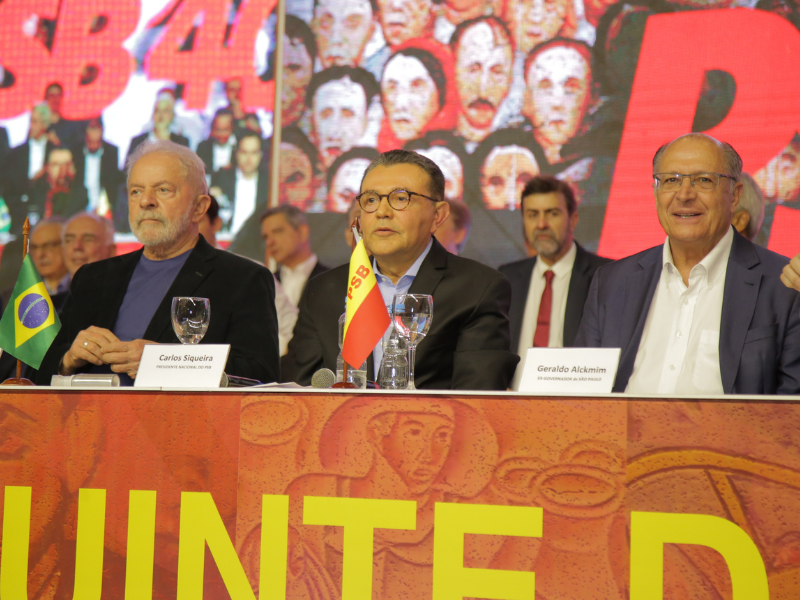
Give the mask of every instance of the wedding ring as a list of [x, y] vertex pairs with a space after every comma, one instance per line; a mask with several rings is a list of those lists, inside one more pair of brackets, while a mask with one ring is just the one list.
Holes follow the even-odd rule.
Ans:
[[83, 345], [86, 348], [87, 347], [89, 342], [88, 341], [88, 340], [84, 342]]

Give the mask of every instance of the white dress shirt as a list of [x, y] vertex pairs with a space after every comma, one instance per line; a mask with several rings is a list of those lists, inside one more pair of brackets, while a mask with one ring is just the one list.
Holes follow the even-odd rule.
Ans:
[[101, 160], [103, 153], [102, 145], [99, 150], [93, 153], [89, 152], [85, 146], [83, 150], [85, 158], [84, 183], [88, 193], [89, 203], [87, 207], [87, 211], [91, 212], [96, 210], [98, 206], [101, 192], [100, 173], [101, 175]]
[[305, 285], [318, 261], [317, 255], [312, 253], [310, 257], [293, 268], [283, 265], [280, 268], [280, 281], [289, 299], [294, 306], [298, 305]]
[[230, 234], [236, 234], [247, 219], [255, 212], [258, 181], [258, 176], [257, 172], [251, 179], [246, 178], [238, 168], [236, 174], [235, 199], [233, 199], [233, 215], [230, 228]]
[[47, 136], [42, 136], [40, 140], [37, 140], [29, 138], [29, 162], [28, 179], [32, 179], [42, 168], [44, 165], [47, 140]]
[[235, 135], [230, 135], [226, 143], [222, 145], [217, 144], [216, 142], [212, 143], [212, 170], [217, 171], [222, 168], [230, 166], [233, 148], [236, 142]]
[[706, 395], [724, 393], [719, 362], [719, 343], [721, 316], [727, 267], [733, 240], [733, 231], [731, 227], [726, 234], [703, 260], [691, 269], [687, 287], [674, 263], [668, 237], [663, 247], [663, 269], [650, 307], [626, 393], [645, 394]]
[[522, 374], [527, 350], [532, 347], [537, 323], [540, 303], [545, 287], [545, 272], [549, 270], [553, 271], [554, 275], [552, 282], [552, 299], [548, 347], [557, 348], [563, 347], [563, 334], [567, 296], [573, 268], [577, 252], [574, 241], [571, 247], [565, 255], [551, 267], [540, 258], [536, 260], [531, 277], [521, 329], [517, 352], [521, 359], [518, 364], [512, 384], [512, 389], [517, 390]]
[[278, 332], [280, 355], [282, 356], [286, 354], [288, 350], [288, 344], [293, 336], [293, 330], [296, 323], [299, 311], [297, 307], [292, 304], [281, 283], [274, 277], [275, 289], [275, 304], [278, 322]]

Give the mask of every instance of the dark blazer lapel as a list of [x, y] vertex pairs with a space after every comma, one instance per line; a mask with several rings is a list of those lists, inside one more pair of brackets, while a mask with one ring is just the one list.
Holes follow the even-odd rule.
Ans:
[[627, 385], [627, 381], [631, 375], [651, 303], [654, 296], [663, 266], [661, 260], [663, 253], [663, 246], [657, 246], [645, 254], [638, 264], [640, 269], [628, 276], [625, 285], [625, 300], [619, 311], [620, 331], [618, 341], [619, 346], [622, 350], [619, 368], [616, 381]]
[[576, 241], [576, 255], [568, 288], [563, 331], [563, 347], [571, 347], [575, 340], [582, 316], [585, 302], [591, 281], [588, 273], [591, 269], [591, 265], [588, 260], [587, 253]]
[[103, 274], [104, 280], [101, 285], [102, 295], [95, 304], [97, 315], [95, 321], [98, 326], [112, 330], [115, 324], [122, 303], [134, 271], [144, 250], [140, 250], [119, 257], [119, 261], [113, 267], [106, 270]]
[[511, 351], [516, 352], [519, 346], [519, 341], [525, 309], [528, 302], [528, 294], [530, 287], [530, 282], [537, 258], [535, 256], [533, 259], [525, 263], [520, 270], [519, 277], [515, 277], [510, 281], [512, 288], [511, 303], [509, 309], [509, 318], [511, 325]]
[[[433, 238], [433, 244], [428, 254], [420, 266], [420, 268], [409, 289], [408, 293], [413, 294], [425, 294], [432, 295], [436, 287], [441, 280], [444, 274], [444, 270], [447, 265], [447, 252], [435, 238]], [[435, 318], [431, 324], [435, 326]]]
[[725, 282], [720, 328], [719, 352], [720, 356], [720, 369], [724, 393], [729, 394], [734, 392], [733, 387], [737, 375], [745, 338], [755, 311], [762, 275], [750, 270], [761, 262], [749, 241], [734, 230], [734, 238], [728, 263]]
[[171, 306], [172, 298], [176, 296], [191, 296], [196, 289], [213, 270], [215, 255], [214, 249], [200, 236], [199, 241], [179, 272], [155, 313], [144, 335], [144, 340], [159, 341], [167, 330], [171, 330]]

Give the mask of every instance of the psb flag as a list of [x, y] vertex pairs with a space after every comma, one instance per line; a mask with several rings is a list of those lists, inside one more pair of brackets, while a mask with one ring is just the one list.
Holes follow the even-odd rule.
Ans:
[[61, 326], [60, 322], [48, 293], [35, 268], [29, 254], [24, 259], [18, 280], [14, 287], [12, 295], [0, 321], [0, 348], [30, 366], [38, 369], [45, 355]]
[[351, 256], [347, 297], [346, 319], [342, 352], [343, 359], [350, 365], [360, 366], [369, 355], [383, 336], [391, 321], [387, 311], [368, 255], [364, 246], [363, 241], [359, 241]]

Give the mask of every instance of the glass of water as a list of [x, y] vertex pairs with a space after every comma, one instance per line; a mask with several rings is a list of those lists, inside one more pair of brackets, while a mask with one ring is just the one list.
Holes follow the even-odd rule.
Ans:
[[206, 333], [210, 320], [210, 300], [206, 298], [190, 297], [174, 297], [172, 301], [171, 314], [173, 330], [182, 344], [196, 344], [200, 342]]
[[416, 389], [414, 381], [416, 347], [426, 335], [430, 328], [433, 311], [433, 299], [431, 295], [411, 294], [398, 294], [393, 297], [392, 312], [393, 324], [399, 336], [405, 340], [408, 348], [408, 384], [407, 389], [412, 390]]

